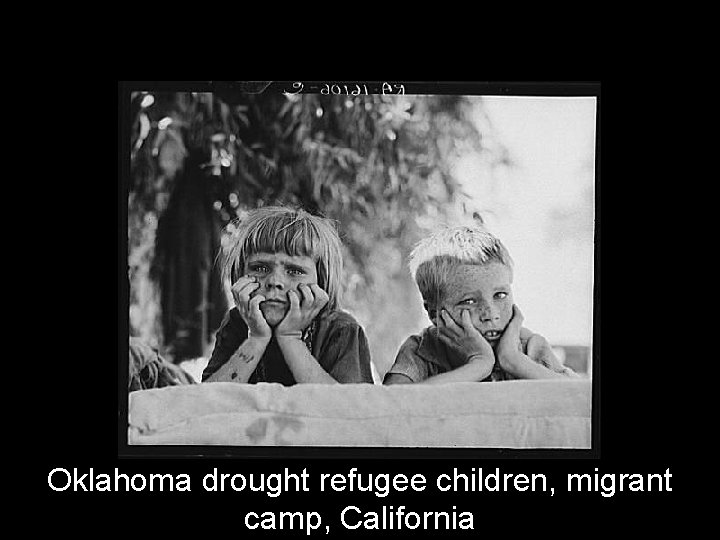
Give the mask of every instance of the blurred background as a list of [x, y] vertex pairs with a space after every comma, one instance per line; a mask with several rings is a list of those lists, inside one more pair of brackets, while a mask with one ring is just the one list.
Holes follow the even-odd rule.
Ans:
[[595, 97], [495, 97], [440, 95], [342, 95], [218, 92], [164, 92], [134, 91], [129, 98], [131, 168], [128, 184], [128, 261], [130, 333], [157, 348], [166, 359], [179, 364], [198, 380], [214, 344], [214, 334], [232, 301], [214, 263], [228, 222], [255, 207], [273, 204], [299, 205], [337, 221], [345, 247], [345, 288], [341, 303], [366, 329], [378, 382], [390, 366], [402, 341], [430, 324], [405, 262], [413, 244], [439, 224], [482, 222], [503, 240], [515, 261], [514, 298], [523, 311], [526, 327], [545, 336], [565, 363], [582, 374], [591, 374], [595, 136]]

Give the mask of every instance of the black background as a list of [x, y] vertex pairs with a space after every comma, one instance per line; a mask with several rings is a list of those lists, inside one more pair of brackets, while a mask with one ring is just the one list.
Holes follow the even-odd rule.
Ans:
[[[380, 511], [381, 505], [405, 506], [407, 511], [473, 511], [475, 531], [454, 531], [459, 536], [476, 536], [490, 531], [508, 535], [529, 534], [582, 536], [607, 533], [647, 534], [692, 517], [679, 511], [680, 500], [690, 494], [688, 469], [695, 463], [681, 460], [680, 448], [692, 447], [678, 389], [683, 378], [678, 363], [677, 346], [663, 329], [667, 298], [662, 285], [669, 276], [666, 264], [657, 264], [671, 232], [664, 228], [664, 238], [658, 234], [658, 226], [667, 220], [667, 201], [661, 203], [662, 179], [671, 174], [667, 159], [657, 159], [663, 149], [659, 120], [650, 97], [629, 101], [627, 86], [603, 81], [598, 110], [599, 167], [597, 189], [600, 257], [596, 262], [600, 318], [594, 317], [600, 354], [596, 369], [599, 382], [599, 441], [594, 458], [585, 453], [559, 452], [409, 451], [405, 449], [344, 449], [322, 452], [275, 449], [270, 458], [252, 457], [241, 450], [228, 457], [181, 458], [171, 455], [148, 458], [119, 457], [117, 351], [126, 351], [118, 331], [126, 323], [127, 307], [119, 300], [118, 282], [125, 270], [121, 213], [126, 206], [117, 185], [118, 144], [109, 121], [107, 137], [92, 149], [65, 147], [54, 163], [64, 181], [54, 199], [50, 223], [68, 242], [57, 241], [49, 273], [44, 267], [35, 281], [41, 291], [39, 302], [29, 306], [23, 350], [31, 352], [33, 391], [32, 406], [21, 409], [34, 426], [31, 446], [22, 441], [14, 448], [34, 454], [25, 469], [25, 484], [40, 501], [39, 523], [128, 535], [188, 533], [192, 529], [211, 535], [222, 529], [246, 536], [242, 518], [249, 510], [320, 511], [333, 532], [359, 537], [422, 535], [422, 531], [356, 532], [342, 530], [338, 517], [342, 508], [352, 504], [366, 510]], [[192, 477], [192, 493], [54, 492], [48, 487], [47, 474], [56, 467], [113, 475], [116, 467], [124, 474], [187, 473]], [[554, 498], [542, 493], [440, 494], [433, 487], [435, 477], [456, 467], [468, 473], [471, 467], [525, 474], [544, 473], [555, 490]], [[215, 467], [224, 473], [282, 472], [286, 466], [296, 473], [306, 467], [314, 489], [308, 494], [285, 493], [274, 499], [260, 493], [205, 493], [201, 479]], [[320, 473], [346, 473], [354, 466], [361, 472], [423, 474], [428, 479], [426, 491], [378, 498], [371, 494], [322, 492], [316, 487]], [[566, 473], [594, 473], [597, 467], [599, 473], [672, 473], [672, 492], [646, 493], [619, 492], [607, 499], [599, 493], [567, 494], [564, 489]], [[104, 201], [102, 213], [65, 203], [74, 201], [72, 183], [86, 187]], [[70, 374], [53, 368], [71, 358], [77, 368]], [[92, 159], [94, 175], [81, 174], [80, 160]], [[80, 250], [81, 256], [65, 257], [66, 249]], [[304, 536], [304, 532], [288, 531], [283, 536]], [[115, 102], [103, 103], [113, 116]], [[115, 97], [111, 80], [106, 100]], [[431, 536], [449, 537], [453, 531], [444, 531]], [[92, 317], [70, 316], [77, 311]], [[274, 536], [267, 530], [256, 536]]]

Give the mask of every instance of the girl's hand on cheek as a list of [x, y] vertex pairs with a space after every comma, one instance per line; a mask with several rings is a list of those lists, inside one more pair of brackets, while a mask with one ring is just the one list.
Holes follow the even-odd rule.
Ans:
[[251, 298], [252, 293], [258, 289], [260, 286], [255, 277], [243, 276], [231, 288], [232, 294], [239, 312], [248, 327], [248, 338], [270, 339], [272, 332], [259, 307], [260, 303], [266, 299], [263, 295], [256, 295]]
[[299, 284], [298, 289], [299, 293], [293, 290], [288, 291], [287, 295], [290, 303], [290, 307], [284, 319], [279, 323], [275, 329], [275, 333], [277, 337], [293, 337], [300, 338], [303, 332], [312, 322], [327, 304], [329, 300], [329, 296], [321, 287], [316, 284]]

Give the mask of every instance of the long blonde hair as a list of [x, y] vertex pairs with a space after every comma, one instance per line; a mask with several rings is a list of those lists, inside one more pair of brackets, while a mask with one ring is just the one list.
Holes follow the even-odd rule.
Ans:
[[250, 255], [263, 252], [272, 253], [281, 252], [291, 256], [309, 256], [315, 261], [319, 285], [330, 296], [326, 309], [333, 310], [339, 307], [340, 291], [343, 264], [340, 239], [334, 222], [327, 218], [310, 214], [304, 210], [281, 206], [268, 206], [251, 210], [245, 217], [234, 220], [226, 227], [223, 243], [219, 256], [222, 281], [233, 283], [243, 275], [246, 260]]

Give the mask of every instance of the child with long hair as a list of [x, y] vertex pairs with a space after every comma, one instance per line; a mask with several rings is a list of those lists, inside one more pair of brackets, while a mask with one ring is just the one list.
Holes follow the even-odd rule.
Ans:
[[342, 268], [341, 242], [332, 221], [301, 210], [278, 206], [257, 208], [232, 224], [229, 240], [221, 252], [221, 275], [224, 281], [229, 280], [235, 305], [227, 314], [217, 332], [214, 350], [202, 376], [203, 382], [228, 381], [242, 383], [275, 382], [287, 385], [298, 383], [373, 383], [367, 339], [362, 326], [348, 313], [339, 308]]

